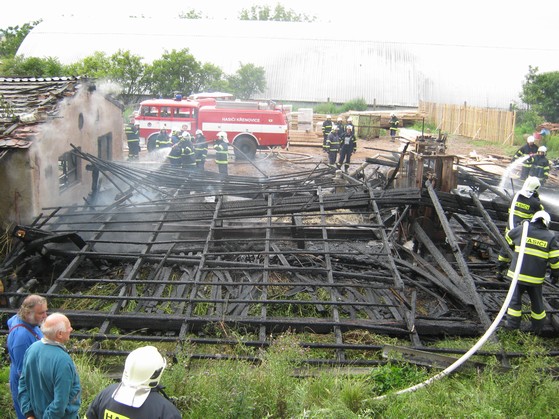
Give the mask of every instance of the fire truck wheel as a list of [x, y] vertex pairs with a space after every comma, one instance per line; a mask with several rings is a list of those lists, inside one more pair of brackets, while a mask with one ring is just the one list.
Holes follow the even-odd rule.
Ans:
[[157, 134], [152, 134], [148, 139], [146, 142], [147, 150], [149, 152], [150, 152], [156, 149]]
[[241, 136], [234, 141], [235, 150], [235, 155], [236, 159], [242, 160], [247, 158], [251, 160], [255, 158], [257, 147], [256, 141], [252, 138], [248, 136]]

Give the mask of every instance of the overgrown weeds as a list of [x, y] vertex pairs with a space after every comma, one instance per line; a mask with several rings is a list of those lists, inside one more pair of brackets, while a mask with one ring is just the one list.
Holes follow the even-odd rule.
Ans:
[[[556, 379], [557, 359], [548, 355], [556, 346], [557, 340], [539, 338], [519, 332], [500, 332], [499, 340], [507, 352], [523, 353], [525, 356], [509, 358], [511, 368], [503, 373], [500, 362], [485, 360], [487, 367], [483, 369], [464, 368], [415, 392], [395, 396], [395, 392], [423, 381], [440, 372], [401, 361], [381, 364], [365, 373], [349, 368], [306, 367], [304, 376], [293, 373], [301, 369], [303, 360], [312, 357], [311, 350], [302, 348], [298, 343], [300, 336], [289, 333], [274, 338], [268, 350], [256, 350], [260, 363], [245, 361], [194, 359], [190, 356], [197, 348], [185, 345], [174, 357], [169, 357], [169, 364], [161, 382], [185, 418], [396, 418], [460, 417], [464, 418], [559, 417], [559, 385]], [[108, 368], [106, 362], [91, 355], [74, 354], [83, 387], [83, 414], [94, 396], [113, 380], [106, 373], [112, 368], [113, 376], [117, 378], [123, 366], [114, 372], [114, 365]], [[0, 369], [0, 407], [7, 418], [13, 418], [7, 379], [8, 364], [4, 357], [3, 365]], [[476, 342], [470, 339], [445, 341], [443, 346], [466, 350]], [[480, 349], [498, 353], [495, 341]], [[161, 345], [162, 352], [168, 353], [170, 346]], [[375, 397], [385, 394], [389, 397], [379, 400]]]

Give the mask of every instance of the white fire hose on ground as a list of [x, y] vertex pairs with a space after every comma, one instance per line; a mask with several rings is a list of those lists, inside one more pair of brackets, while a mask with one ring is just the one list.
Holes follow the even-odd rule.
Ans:
[[493, 334], [503, 317], [511, 301], [518, 279], [524, 256], [529, 220], [523, 221], [523, 226], [520, 249], [515, 271], [507, 294], [504, 302], [498, 314], [493, 322], [484, 334], [472, 348], [471, 348], [451, 365], [439, 373], [423, 382], [388, 395], [383, 395], [373, 398], [373, 400], [381, 400], [393, 395], [398, 395], [413, 392], [426, 386], [438, 380], [447, 376], [467, 361], [489, 338]]

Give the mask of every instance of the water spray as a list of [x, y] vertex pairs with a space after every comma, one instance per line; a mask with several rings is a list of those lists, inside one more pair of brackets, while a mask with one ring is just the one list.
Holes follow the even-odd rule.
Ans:
[[514, 160], [505, 170], [505, 173], [502, 175], [501, 180], [499, 184], [499, 188], [501, 189], [505, 189], [505, 184], [507, 179], [510, 178], [512, 173], [531, 156], [527, 155]]
[[[399, 395], [413, 392], [429, 385], [436, 381], [445, 377], [451, 373], [463, 364], [489, 339], [496, 329], [503, 317], [511, 301], [518, 279], [522, 265], [526, 245], [529, 221], [525, 220], [523, 223], [522, 235], [518, 258], [513, 278], [504, 302], [499, 312], [493, 322], [489, 327], [481, 338], [477, 341], [475, 345], [471, 348], [451, 365], [439, 373], [423, 382], [391, 394], [392, 395]], [[382, 400], [390, 396], [390, 395], [382, 395], [374, 398], [373, 400]]]

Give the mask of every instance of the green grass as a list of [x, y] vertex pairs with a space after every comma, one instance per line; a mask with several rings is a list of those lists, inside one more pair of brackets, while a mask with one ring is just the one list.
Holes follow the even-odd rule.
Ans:
[[[559, 417], [559, 385], [554, 371], [559, 365], [558, 359], [545, 355], [557, 346], [557, 340], [536, 337], [519, 332], [499, 332], [499, 340], [506, 351], [523, 352], [525, 357], [510, 359], [511, 369], [503, 374], [497, 359], [483, 359], [488, 366], [482, 370], [464, 368], [413, 393], [393, 395], [397, 391], [419, 383], [440, 372], [400, 361], [387, 363], [370, 369], [366, 374], [351, 374], [347, 368], [309, 368], [303, 379], [293, 371], [302, 366], [301, 360], [313, 357], [312, 351], [299, 346], [300, 336], [289, 333], [276, 337], [267, 351], [260, 350], [255, 353], [262, 361], [257, 365], [243, 361], [230, 361], [194, 360], [189, 356], [196, 348], [188, 346], [171, 361], [161, 381], [185, 418], [409, 418], [457, 417], [462, 418], [526, 418]], [[79, 372], [83, 389], [82, 415], [95, 395], [111, 381], [104, 372], [108, 369], [107, 362], [89, 355], [73, 354]], [[13, 417], [7, 379], [8, 366], [5, 361], [0, 367], [0, 408], [8, 419]], [[432, 345], [466, 350], [475, 343], [475, 339], [454, 339]], [[499, 344], [489, 342], [480, 350], [498, 353]], [[375, 335], [367, 334], [363, 339], [376, 340]], [[380, 395], [388, 395], [383, 400], [375, 399]], [[385, 340], [378, 336], [379, 343]], [[239, 355], [244, 352], [239, 346]]]

